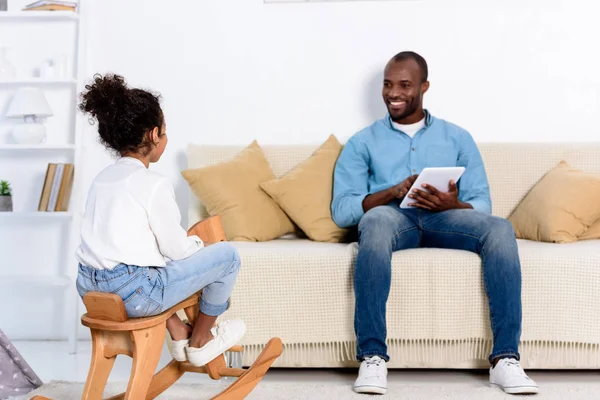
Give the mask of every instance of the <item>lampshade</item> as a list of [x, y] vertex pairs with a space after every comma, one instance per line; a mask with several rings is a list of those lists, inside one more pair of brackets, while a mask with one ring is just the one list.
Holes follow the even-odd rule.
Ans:
[[46, 117], [54, 115], [43, 93], [39, 88], [33, 87], [23, 87], [18, 89], [11, 101], [7, 113], [6, 117], [22, 117], [30, 115], [34, 115], [38, 117]]

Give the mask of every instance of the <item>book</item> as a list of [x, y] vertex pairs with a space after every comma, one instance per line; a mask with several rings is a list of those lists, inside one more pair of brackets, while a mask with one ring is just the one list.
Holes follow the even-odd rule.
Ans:
[[50, 5], [64, 6], [71, 7], [77, 7], [77, 2], [72, 1], [50, 0], [39, 0], [41, 1], [36, 1], [25, 6], [25, 8], [29, 8], [34, 7]]
[[38, 211], [46, 211], [48, 206], [50, 195], [56, 169], [56, 164], [52, 163], [49, 163], [47, 169], [46, 174], [38, 207]]
[[22, 11], [75, 11], [75, 8], [73, 7], [54, 5], [48, 5], [44, 6], [40, 6], [31, 8], [27, 8]]
[[65, 164], [63, 173], [57, 197], [56, 205], [53, 211], [59, 211], [61, 212], [68, 211], [68, 207], [73, 183], [74, 173], [74, 164]]
[[74, 165], [69, 163], [49, 163], [47, 169], [38, 207], [38, 211], [45, 211], [49, 212], [60, 211], [68, 211], [68, 209], [74, 178]]
[[45, 211], [54, 211], [56, 204], [61, 181], [64, 169], [64, 164], [56, 164], [56, 170], [53, 181], [49, 200], [48, 205]]
[[65, 1], [60, 1], [42, 0], [29, 4], [22, 9], [25, 11], [38, 11], [42, 10], [51, 11], [75, 11], [77, 7], [77, 2]]

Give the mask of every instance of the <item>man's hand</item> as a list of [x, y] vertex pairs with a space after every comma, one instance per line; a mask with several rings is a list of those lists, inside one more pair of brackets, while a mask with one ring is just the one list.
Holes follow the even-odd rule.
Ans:
[[388, 204], [396, 199], [403, 199], [407, 195], [410, 188], [415, 181], [418, 175], [414, 175], [407, 178], [399, 184], [389, 188], [380, 191], [376, 193], [367, 195], [363, 200], [362, 205], [364, 213], [375, 207]]
[[466, 208], [472, 208], [471, 204], [460, 202], [458, 199], [458, 190], [454, 181], [449, 181], [449, 191], [445, 193], [441, 192], [431, 185], [424, 184], [423, 187], [429, 191], [429, 192], [419, 189], [415, 189], [408, 196], [415, 201], [408, 204], [411, 206], [420, 208], [435, 212], [446, 211], [446, 210]]
[[411, 187], [414, 183], [419, 175], [417, 174], [414, 175], [410, 176], [403, 181], [399, 184], [390, 188], [395, 198], [402, 200], [408, 193]]

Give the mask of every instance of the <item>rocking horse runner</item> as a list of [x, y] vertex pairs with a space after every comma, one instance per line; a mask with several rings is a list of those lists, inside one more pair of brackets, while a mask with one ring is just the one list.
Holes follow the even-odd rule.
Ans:
[[[228, 350], [240, 350], [234, 345], [245, 335], [245, 322], [238, 320], [223, 321], [215, 326], [216, 318], [227, 310], [240, 265], [240, 258], [235, 248], [223, 240], [213, 244], [210, 237], [202, 238], [198, 235], [215, 230], [214, 225], [218, 218], [198, 224], [187, 233], [180, 225], [181, 218], [172, 187], [165, 177], [148, 169], [149, 164], [159, 161], [167, 144], [166, 123], [157, 96], [147, 91], [128, 87], [119, 75], [96, 76], [83, 94], [79, 108], [97, 120], [101, 143], [120, 156], [114, 164], [104, 169], [93, 181], [89, 192], [82, 224], [81, 244], [76, 253], [80, 265], [76, 286], [88, 310], [81, 322], [91, 329], [93, 344], [92, 362], [83, 395], [83, 399], [100, 399], [116, 354], [126, 354], [133, 357], [134, 362], [127, 393], [116, 398], [134, 399], [153, 398], [173, 383], [186, 371], [205, 372], [214, 379], [224, 376], [240, 376], [218, 399], [243, 398], [256, 384], [281, 352], [281, 340], [274, 338], [249, 370], [226, 368], [223, 353]], [[173, 361], [152, 378], [152, 374], [157, 365], [166, 329], [170, 333]], [[191, 325], [185, 324], [175, 312], [184, 309]]]

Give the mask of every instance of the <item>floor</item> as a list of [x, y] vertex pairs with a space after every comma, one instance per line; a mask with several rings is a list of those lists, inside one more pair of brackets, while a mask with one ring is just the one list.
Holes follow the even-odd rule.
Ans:
[[[75, 381], [83, 382], [86, 378], [89, 366], [91, 350], [91, 342], [85, 341], [79, 343], [78, 353], [73, 355], [68, 354], [68, 347], [66, 342], [32, 341], [21, 342], [12, 342], [42, 381], [47, 382], [52, 380]], [[448, 383], [467, 382], [487, 385], [488, 373], [484, 370], [390, 370], [388, 380], [400, 383]], [[265, 381], [322, 383], [329, 382], [346, 383], [350, 386], [355, 378], [356, 371], [349, 369], [338, 370], [334, 369], [272, 369], [264, 379]], [[538, 382], [541, 388], [546, 383], [560, 383], [583, 384], [597, 382], [600, 378], [600, 371], [529, 371], [529, 376]], [[131, 358], [118, 356], [109, 380], [115, 382], [128, 381], [131, 366]], [[216, 384], [203, 374], [194, 374], [188, 373], [181, 378], [179, 382], [192, 383], [206, 382]], [[171, 358], [165, 345], [159, 366], [165, 365]]]

